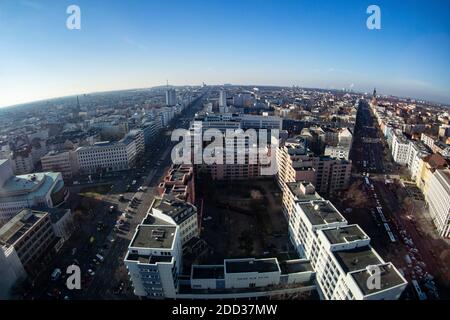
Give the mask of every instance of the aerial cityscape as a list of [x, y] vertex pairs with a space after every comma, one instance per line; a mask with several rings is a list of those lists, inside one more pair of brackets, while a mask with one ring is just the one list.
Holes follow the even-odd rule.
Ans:
[[[0, 3], [0, 17], [5, 16], [5, 50], [0, 55], [0, 300], [176, 300], [181, 315], [183, 301], [231, 300], [238, 305], [243, 301], [380, 300], [450, 300], [450, 48], [449, 4], [437, 1], [413, 1], [404, 15], [434, 17], [433, 23], [417, 22], [415, 31], [406, 32], [392, 16], [401, 2], [372, 4], [358, 1], [341, 4], [324, 2], [317, 8], [309, 2], [286, 1], [285, 6], [269, 1], [248, 14], [255, 24], [241, 21], [247, 8], [254, 7], [255, 1], [212, 1], [207, 5], [197, 1], [163, 3], [131, 1], [127, 9], [123, 1], [112, 1], [102, 14], [96, 1], [50, 3], [36, 0]], [[316, 37], [327, 35], [336, 55], [299, 53], [299, 63], [285, 52], [273, 57], [276, 51], [288, 50], [280, 43], [284, 30], [286, 42], [294, 35], [289, 30], [300, 7], [308, 13], [302, 27], [316, 26], [314, 19], [323, 9], [331, 24], [348, 21], [351, 26], [335, 26], [340, 30], [326, 31], [317, 26]], [[408, 49], [442, 40], [433, 52], [431, 47], [393, 59], [389, 52], [373, 53], [375, 47], [386, 52], [392, 37], [414, 43]], [[148, 8], [171, 11], [174, 17], [203, 18], [184, 30], [182, 24], [168, 26], [164, 19], [138, 21]], [[273, 13], [285, 12], [285, 20], [271, 31], [263, 23]], [[356, 26], [360, 24], [352, 36], [361, 43], [332, 39], [334, 34]], [[230, 30], [209, 24], [223, 14], [237, 13], [229, 18]], [[161, 23], [161, 34], [139, 43], [153, 23]], [[305, 50], [317, 42], [308, 36], [298, 35]], [[26, 20], [40, 14], [35, 30], [28, 29]], [[122, 13], [125, 21], [116, 20], [117, 29], [111, 29], [105, 15], [117, 20]], [[197, 37], [188, 46], [185, 36], [194, 30]], [[118, 44], [101, 33], [120, 34]], [[233, 38], [236, 31], [250, 25], [254, 27]], [[47, 22], [50, 17], [60, 14], [59, 22]], [[54, 50], [67, 53], [65, 62]], [[61, 30], [52, 31], [56, 23], [62, 24]], [[270, 314], [270, 308], [255, 311]], [[59, 43], [64, 36], [70, 44]], [[176, 52], [170, 47], [178, 41]]]

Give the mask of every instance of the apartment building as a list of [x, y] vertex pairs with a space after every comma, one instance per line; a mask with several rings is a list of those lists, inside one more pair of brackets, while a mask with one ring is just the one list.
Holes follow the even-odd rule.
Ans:
[[6, 224], [0, 230], [0, 269], [2, 273], [6, 273], [13, 278], [5, 278], [0, 284], [0, 295], [8, 296], [10, 290], [16, 281], [27, 277], [36, 275], [42, 270], [42, 266], [48, 264], [51, 260], [55, 252], [55, 247], [59, 240], [53, 229], [50, 216], [48, 212], [34, 211], [28, 209], [24, 209], [15, 216]]
[[351, 175], [351, 162], [344, 159], [338, 159], [327, 156], [315, 156], [306, 146], [304, 138], [293, 138], [287, 140], [284, 146], [279, 147], [277, 151], [277, 164], [278, 168], [277, 179], [282, 191], [287, 191], [284, 183], [288, 182], [303, 181], [307, 181], [313, 184], [318, 192], [323, 193], [331, 193], [348, 188]]
[[346, 146], [343, 146], [339, 145], [337, 146], [326, 146], [325, 148], [324, 155], [333, 158], [348, 160], [349, 160], [350, 156], [350, 148]]
[[137, 150], [135, 140], [130, 137], [128, 137], [118, 142], [110, 142], [108, 141], [96, 143], [91, 146], [81, 147], [76, 150], [78, 164], [81, 173], [90, 174], [102, 172], [107, 171], [105, 172], [128, 170], [134, 165], [137, 154]]
[[396, 131], [393, 136], [392, 145], [392, 150], [391, 150], [393, 158], [395, 162], [402, 165], [406, 165], [408, 163], [409, 149], [409, 140], [405, 137], [401, 131]]
[[181, 244], [183, 245], [192, 239], [199, 236], [198, 219], [197, 208], [193, 205], [191, 203], [180, 200], [171, 195], [166, 195], [161, 198], [156, 198], [152, 204], [149, 211], [153, 217], [157, 218], [170, 224], [179, 226], [179, 231]]
[[[289, 220], [289, 229], [291, 240], [301, 257], [309, 259], [316, 274], [316, 279], [322, 298], [328, 300], [367, 300], [398, 299], [408, 283], [391, 263], [386, 263], [375, 251], [370, 245], [370, 239], [358, 225], [348, 225], [347, 221], [333, 205], [330, 201], [323, 199], [311, 199], [311, 189], [305, 195], [297, 191], [293, 214]], [[379, 281], [377, 286], [368, 285], [373, 275], [377, 271]]]
[[193, 166], [191, 165], [177, 164], [173, 164], [170, 168], [167, 174], [159, 185], [158, 188], [160, 196], [169, 195], [174, 196], [179, 199], [191, 203], [195, 203], [195, 180]]
[[[268, 135], [272, 129], [282, 130], [282, 119], [278, 117], [268, 116], [246, 115], [232, 113], [216, 114], [206, 113], [196, 114], [195, 120], [191, 124], [191, 134], [195, 142], [197, 136], [202, 136], [205, 131], [209, 129], [216, 129], [220, 131], [224, 134], [240, 129], [244, 130], [251, 129], [256, 130], [256, 146], [264, 151], [252, 155], [250, 149], [255, 146], [248, 135], [236, 133], [236, 137], [225, 136], [223, 142], [223, 158], [222, 163], [206, 164], [197, 165], [197, 172], [203, 172], [210, 175], [215, 180], [227, 180], [250, 179], [258, 178], [262, 176], [262, 169], [271, 165], [271, 163], [265, 163], [264, 155], [269, 161], [273, 151], [271, 148], [271, 142], [275, 142], [269, 137], [262, 137], [267, 140], [263, 142], [259, 134], [261, 129], [267, 130]], [[198, 150], [198, 146], [194, 146], [194, 152], [202, 152], [209, 143], [202, 141], [202, 149]], [[265, 142], [265, 146], [261, 144]]]
[[142, 130], [144, 135], [144, 142], [146, 147], [150, 146], [155, 140], [157, 136], [157, 134], [161, 131], [162, 127], [161, 119], [160, 118], [153, 117], [151, 118], [145, 119], [145, 121], [142, 126]]
[[34, 170], [34, 164], [31, 152], [31, 149], [32, 148], [28, 147], [21, 150], [15, 151], [12, 153], [11, 160], [12, 160], [14, 173], [17, 175], [27, 174], [33, 172]]
[[64, 203], [67, 199], [69, 195], [69, 191], [65, 186], [61, 174], [53, 172], [44, 172], [15, 176], [14, 177], [10, 160], [0, 160], [0, 225], [3, 225], [16, 215], [22, 209], [36, 207], [50, 208], [57, 207]]
[[421, 135], [421, 141], [426, 145], [432, 150], [434, 149], [434, 145], [436, 140], [438, 138], [431, 135], [423, 133]]
[[425, 144], [424, 144], [420, 141], [410, 141], [409, 146], [408, 160], [407, 164], [410, 172], [411, 174], [411, 179], [415, 181], [417, 177], [420, 173], [421, 167], [421, 160], [430, 155], [430, 153], [428, 149]]
[[152, 299], [175, 298], [178, 290], [178, 275], [182, 266], [182, 248], [178, 226], [168, 224], [158, 219], [151, 224], [147, 224], [145, 221], [138, 226], [129, 246], [124, 262], [127, 268], [130, 279], [133, 285], [135, 295]]
[[450, 235], [450, 170], [446, 169], [447, 170], [436, 170], [426, 182], [427, 186], [425, 188], [425, 199], [431, 216], [440, 236], [448, 238]]
[[152, 299], [172, 298], [181, 299], [213, 299], [265, 297], [289, 293], [304, 292], [315, 290], [314, 277], [314, 271], [307, 259], [297, 259], [279, 262], [277, 258], [257, 259], [253, 258], [241, 259], [224, 259], [223, 263], [216, 265], [192, 265], [187, 270], [183, 270], [183, 253], [196, 244], [195, 240], [198, 235], [197, 211], [193, 205], [170, 196], [165, 196], [155, 200], [145, 219], [138, 227], [130, 244], [124, 261], [134, 288], [135, 295]]

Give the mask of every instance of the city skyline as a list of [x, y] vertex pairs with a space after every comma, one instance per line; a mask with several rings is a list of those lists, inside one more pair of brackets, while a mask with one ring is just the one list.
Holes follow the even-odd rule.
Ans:
[[215, 1], [163, 2], [155, 1], [143, 4], [136, 0], [125, 4], [113, 0], [106, 5], [99, 2], [76, 1], [81, 10], [81, 30], [66, 29], [67, 8], [73, 1], [62, 1], [55, 4], [48, 1], [26, 0], [20, 1], [6, 1], [0, 4], [0, 30], [2, 46], [9, 49], [0, 51], [0, 107], [85, 93], [152, 87], [165, 84], [166, 78], [174, 85], [199, 85], [203, 82], [305, 87], [329, 89], [352, 89], [359, 92], [371, 92], [375, 86], [380, 93], [450, 104], [450, 82], [448, 53], [450, 48], [450, 24], [446, 18], [450, 3], [440, 1], [419, 2], [377, 1], [381, 11], [381, 30], [370, 30], [366, 28], [367, 8], [372, 3], [365, 1], [332, 2], [286, 1], [282, 3], [246, 1]]

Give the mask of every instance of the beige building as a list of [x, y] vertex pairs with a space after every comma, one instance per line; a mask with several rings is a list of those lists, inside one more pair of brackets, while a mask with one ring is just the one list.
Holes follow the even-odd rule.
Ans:
[[71, 180], [78, 172], [77, 157], [75, 151], [64, 151], [60, 152], [56, 151], [51, 151], [47, 154], [41, 158], [41, 162], [43, 171], [61, 172], [64, 180]]

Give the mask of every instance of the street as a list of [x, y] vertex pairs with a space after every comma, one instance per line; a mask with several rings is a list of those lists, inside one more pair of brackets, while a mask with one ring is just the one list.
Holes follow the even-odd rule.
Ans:
[[[75, 216], [77, 228], [71, 237], [60, 250], [57, 256], [48, 268], [37, 277], [34, 282], [24, 289], [23, 299], [42, 299], [88, 300], [93, 299], [136, 299], [132, 291], [125, 266], [123, 262], [129, 244], [137, 227], [146, 215], [157, 192], [156, 188], [167, 170], [172, 163], [170, 155], [173, 147], [177, 142], [172, 142], [170, 135], [174, 128], [188, 128], [190, 121], [196, 112], [202, 108], [203, 98], [201, 97], [193, 103], [180, 118], [174, 120], [171, 126], [160, 135], [137, 164], [134, 169], [126, 172], [116, 172], [101, 176], [81, 177], [74, 186], [70, 187], [71, 197], [69, 201]], [[81, 270], [81, 290], [69, 290], [66, 286], [66, 268], [73, 264], [78, 265]], [[51, 274], [56, 269], [61, 269], [62, 275], [56, 279], [51, 279]]]
[[[414, 200], [406, 205], [407, 194], [399, 179], [399, 172], [396, 164], [392, 163], [389, 151], [366, 101], [362, 101], [358, 113], [357, 124], [355, 130], [355, 140], [352, 153], [352, 159], [357, 172], [352, 176], [356, 178], [354, 184], [358, 186], [363, 195], [364, 204], [359, 208], [354, 208], [346, 215], [350, 222], [360, 224], [372, 239], [372, 245], [382, 256], [387, 261], [392, 261], [401, 271], [410, 284], [415, 283], [423, 292], [419, 294], [414, 286], [409, 285], [404, 294], [404, 298], [409, 299], [439, 298], [441, 293], [446, 292], [445, 287], [435, 279], [437, 274], [444, 273], [446, 269], [436, 260], [435, 248], [430, 242], [430, 236], [420, 230], [425, 227], [418, 224], [416, 215], [423, 214], [423, 202]], [[341, 203], [343, 208], [349, 207], [349, 204]], [[433, 231], [431, 227], [427, 230]]]

